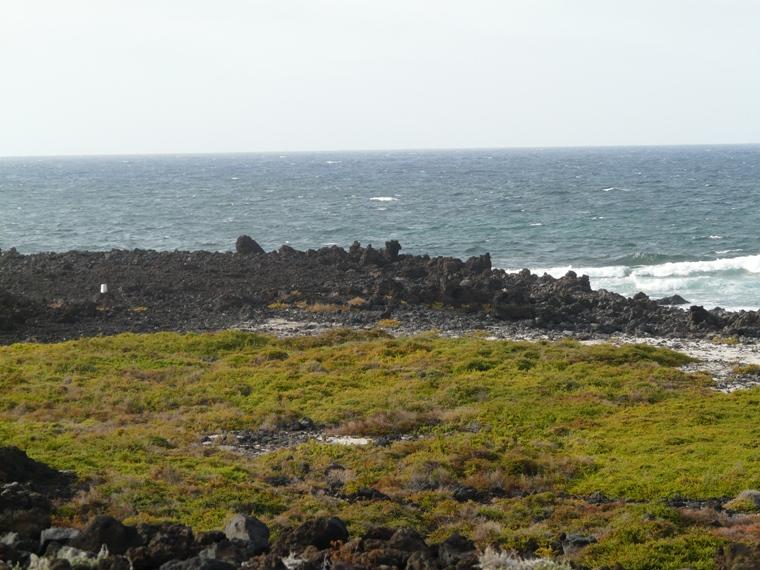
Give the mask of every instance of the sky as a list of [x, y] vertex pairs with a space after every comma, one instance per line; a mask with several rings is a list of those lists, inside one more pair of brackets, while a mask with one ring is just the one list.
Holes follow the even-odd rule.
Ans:
[[760, 2], [752, 0], [519, 0], [0, 0], [0, 156], [389, 149], [760, 143]]

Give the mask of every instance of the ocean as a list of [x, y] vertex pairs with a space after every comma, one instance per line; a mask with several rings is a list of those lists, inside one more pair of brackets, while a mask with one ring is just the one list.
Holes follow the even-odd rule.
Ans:
[[641, 290], [654, 298], [678, 293], [693, 303], [735, 309], [760, 307], [760, 227], [757, 220], [760, 197], [760, 146], [666, 147], [401, 151], [27, 158], [0, 158], [0, 248], [27, 253], [44, 251], [134, 249], [231, 251], [238, 234], [249, 234], [268, 250], [286, 243], [298, 248], [317, 248], [331, 243], [348, 247], [353, 240], [380, 246], [388, 239], [399, 239], [403, 252], [466, 257], [490, 251], [495, 266], [513, 270], [524, 268], [559, 276], [570, 269], [590, 275], [592, 286], [631, 295]]

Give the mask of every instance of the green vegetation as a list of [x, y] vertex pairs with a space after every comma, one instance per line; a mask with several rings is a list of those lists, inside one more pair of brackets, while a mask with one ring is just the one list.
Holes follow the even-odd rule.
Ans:
[[[716, 548], [727, 540], [751, 540], [760, 519], [752, 513], [728, 527], [692, 510], [668, 506], [667, 498], [728, 499], [747, 489], [760, 488], [760, 390], [722, 394], [711, 390], [708, 376], [679, 371], [687, 356], [647, 346], [584, 346], [572, 341], [538, 343], [491, 341], [482, 338], [444, 339], [432, 335], [395, 339], [382, 332], [337, 331], [321, 336], [279, 340], [249, 333], [124, 335], [48, 345], [19, 344], [0, 348], [0, 440], [58, 468], [73, 470], [92, 485], [59, 509], [61, 522], [78, 522], [100, 511], [133, 521], [177, 520], [200, 530], [218, 528], [234, 509], [250, 510], [277, 530], [314, 514], [337, 514], [357, 532], [373, 524], [413, 525], [437, 541], [458, 530], [484, 546], [495, 544], [521, 552], [557, 557], [561, 532], [594, 536], [598, 541], [567, 556], [590, 566], [621, 564], [624, 568], [713, 568]], [[419, 437], [386, 445], [342, 446], [315, 441], [253, 458], [199, 442], [205, 434], [284, 425], [289, 418], [308, 417], [337, 434], [373, 436], [403, 432]], [[372, 486], [393, 499], [349, 502], [338, 496]], [[453, 490], [464, 487], [480, 494], [484, 499], [456, 501]], [[747, 493], [733, 505], [758, 510]]]

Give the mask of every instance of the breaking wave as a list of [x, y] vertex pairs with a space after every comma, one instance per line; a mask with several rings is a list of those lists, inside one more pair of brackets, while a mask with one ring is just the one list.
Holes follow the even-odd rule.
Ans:
[[[760, 255], [743, 256], [694, 261], [671, 261], [649, 264], [618, 264], [598, 267], [570, 265], [530, 269], [537, 274], [547, 273], [558, 278], [572, 270], [580, 275], [589, 275], [592, 287], [606, 289], [629, 296], [641, 291], [652, 297], [673, 295], [677, 293], [693, 303], [716, 307], [728, 292], [734, 303], [726, 308], [738, 310], [749, 308], [758, 309], [760, 302], [756, 295], [758, 278], [760, 271]], [[663, 257], [658, 254], [642, 254], [637, 258], [642, 260]], [[637, 259], [636, 255], [626, 259]]]

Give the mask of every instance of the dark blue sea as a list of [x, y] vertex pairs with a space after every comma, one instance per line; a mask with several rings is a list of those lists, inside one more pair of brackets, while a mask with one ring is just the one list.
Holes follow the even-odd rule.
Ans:
[[511, 269], [528, 268], [560, 275], [570, 268], [591, 275], [593, 285], [630, 295], [640, 290], [654, 296], [680, 294], [692, 302], [711, 306], [760, 308], [760, 146], [679, 147], [294, 153], [160, 156], [130, 156], [0, 159], [0, 249], [15, 247], [21, 252], [127, 249], [231, 250], [238, 235], [247, 233], [269, 250], [286, 243], [298, 248], [315, 248], [329, 244], [349, 245], [354, 240], [381, 246], [386, 239], [399, 239], [405, 252], [465, 256], [490, 252], [496, 266]]

